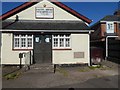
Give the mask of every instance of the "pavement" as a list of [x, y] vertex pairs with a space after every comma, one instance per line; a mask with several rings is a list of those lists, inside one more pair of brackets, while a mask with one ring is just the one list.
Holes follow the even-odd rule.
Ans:
[[0, 90], [2, 89], [2, 69], [0, 64]]
[[78, 67], [80, 66], [74, 67], [57, 67], [56, 73], [53, 73], [53, 70], [48, 68], [49, 67], [37, 67], [39, 66], [30, 69], [30, 70], [23, 72], [16, 78], [7, 80], [4, 76], [2, 79], [2, 88], [72, 88], [70, 87], [75, 88], [118, 88], [118, 71], [119, 67], [118, 64], [113, 63], [108, 61], [105, 61], [102, 63], [104, 67], [101, 68], [91, 69], [86, 66]]

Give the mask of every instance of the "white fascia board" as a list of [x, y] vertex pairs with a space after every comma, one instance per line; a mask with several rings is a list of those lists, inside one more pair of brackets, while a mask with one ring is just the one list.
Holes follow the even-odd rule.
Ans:
[[83, 22], [88, 26], [90, 25], [86, 22]]
[[102, 22], [116, 22], [120, 23], [120, 21], [99, 21]]
[[90, 24], [94, 21], [92, 20], [92, 21], [89, 25], [87, 22], [83, 22], [88, 26], [90, 26]]
[[106, 38], [113, 37], [120, 37], [118, 36], [106, 36]]
[[8, 29], [10, 30], [6, 29], [4, 29], [0, 30], [1, 31], [3, 31], [8, 32], [6, 31], [11, 32], [9, 31], [16, 32], [84, 32], [82, 33], [87, 32], [89, 33], [90, 31], [94, 31], [92, 30], [12, 30]]

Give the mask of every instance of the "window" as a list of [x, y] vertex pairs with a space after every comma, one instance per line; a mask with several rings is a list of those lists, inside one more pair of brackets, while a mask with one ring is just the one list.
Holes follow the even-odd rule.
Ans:
[[33, 35], [28, 34], [30, 35], [22, 34], [14, 34], [14, 49], [32, 49], [33, 47]]
[[62, 35], [53, 35], [53, 48], [70, 48], [70, 35], [66, 35], [60, 34]]
[[114, 22], [108, 22], [106, 23], [107, 27], [106, 25], [107, 29], [106, 27], [107, 31], [105, 32], [110, 33], [114, 33]]

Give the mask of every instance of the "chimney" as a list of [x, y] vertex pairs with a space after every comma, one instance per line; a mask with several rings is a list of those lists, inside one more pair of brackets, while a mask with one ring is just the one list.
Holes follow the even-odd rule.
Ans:
[[120, 16], [120, 8], [118, 11], [117, 9], [114, 13], [114, 15]]

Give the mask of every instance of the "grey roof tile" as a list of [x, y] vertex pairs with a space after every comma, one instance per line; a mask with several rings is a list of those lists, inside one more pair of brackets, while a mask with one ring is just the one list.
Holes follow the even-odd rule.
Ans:
[[99, 21], [120, 21], [120, 16], [114, 15], [108, 15], [106, 16]]
[[46, 20], [48, 21], [44, 20], [21, 20], [14, 22], [14, 20], [6, 20], [2, 21], [2, 29], [11, 29], [15, 30], [13, 29], [20, 30], [87, 30], [91, 29], [83, 22], [79, 21], [72, 21], [68, 20], [70, 21], [60, 20], [54, 20], [56, 21], [52, 20]]

